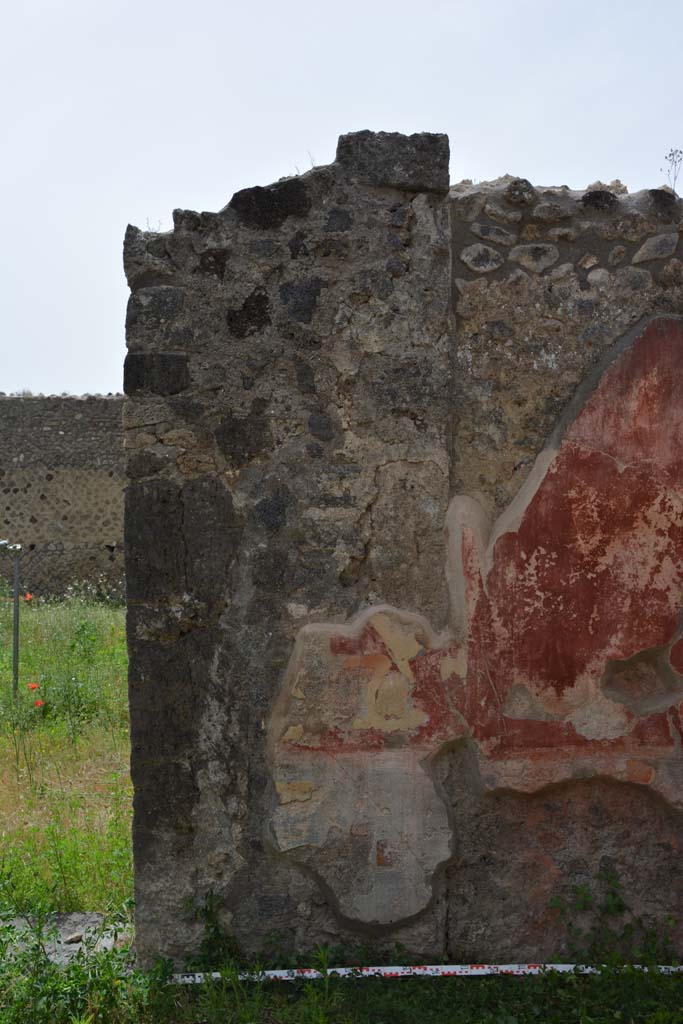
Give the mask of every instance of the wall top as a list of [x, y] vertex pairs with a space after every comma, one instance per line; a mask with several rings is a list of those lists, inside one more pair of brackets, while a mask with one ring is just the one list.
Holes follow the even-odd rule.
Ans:
[[445, 193], [449, 187], [449, 140], [446, 134], [421, 133], [408, 136], [399, 133], [373, 132], [365, 130], [340, 136], [337, 148], [336, 161], [346, 172], [349, 177], [365, 184], [395, 188], [408, 191]]

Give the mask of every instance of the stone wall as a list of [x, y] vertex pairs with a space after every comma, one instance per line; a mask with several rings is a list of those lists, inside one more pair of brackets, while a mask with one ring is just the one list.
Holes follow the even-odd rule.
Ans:
[[2, 497], [2, 522], [0, 536], [23, 546], [22, 565], [22, 587], [37, 593], [57, 594], [70, 584], [83, 582], [122, 592], [123, 564], [123, 498], [124, 482], [122, 432], [122, 396], [100, 397], [60, 397], [0, 396], [0, 490]]
[[176, 212], [168, 235], [128, 229], [123, 257], [130, 286], [125, 425], [129, 485], [126, 516], [138, 950], [144, 961], [161, 952], [180, 962], [199, 942], [202, 926], [192, 911], [212, 892], [224, 927], [249, 949], [265, 948], [270, 937], [300, 950], [321, 941], [399, 943], [420, 954], [466, 960], [540, 959], [560, 950], [563, 931], [548, 902], [608, 868], [619, 875], [637, 912], [654, 915], [682, 906], [681, 768], [683, 484], [683, 266], [680, 261], [681, 203], [663, 189], [628, 196], [617, 183], [587, 190], [535, 189], [521, 178], [449, 188], [447, 138], [363, 133], [341, 137], [335, 163], [265, 188], [243, 190], [219, 214]]

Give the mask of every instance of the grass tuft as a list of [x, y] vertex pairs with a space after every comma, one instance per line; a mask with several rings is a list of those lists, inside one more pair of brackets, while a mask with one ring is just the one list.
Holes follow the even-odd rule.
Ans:
[[21, 614], [20, 684], [16, 700], [12, 695], [12, 603], [6, 600], [0, 605], [0, 911], [28, 913], [55, 911], [111, 911], [132, 897], [132, 860], [130, 834], [132, 794], [129, 773], [129, 743], [126, 678], [127, 665], [124, 608], [76, 596], [62, 602], [22, 602]]

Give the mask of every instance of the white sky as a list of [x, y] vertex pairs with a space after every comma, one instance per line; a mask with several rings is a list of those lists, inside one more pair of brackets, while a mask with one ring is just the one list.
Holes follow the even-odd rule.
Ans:
[[216, 211], [240, 188], [262, 184], [333, 159], [338, 134], [359, 129], [448, 132], [451, 145], [451, 180], [492, 178], [509, 171], [537, 183], [583, 187], [597, 179], [621, 178], [631, 189], [661, 185], [665, 153], [673, 146], [683, 147], [683, 4], [681, 0], [549, 3], [538, 0], [336, 0], [192, 0], [9, 0], [3, 5], [0, 68], [2, 226], [0, 290], [3, 317], [0, 392], [105, 392], [121, 390], [126, 289], [121, 266], [121, 246], [126, 223], [167, 230], [173, 207]]

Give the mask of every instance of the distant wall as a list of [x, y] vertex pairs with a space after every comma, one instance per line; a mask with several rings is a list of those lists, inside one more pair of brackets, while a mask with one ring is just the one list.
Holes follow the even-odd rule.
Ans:
[[22, 587], [41, 593], [58, 593], [71, 582], [90, 581], [120, 588], [123, 574], [122, 524], [124, 482], [122, 452], [122, 397], [35, 397], [0, 397], [0, 494], [2, 498], [0, 537], [22, 545]]

